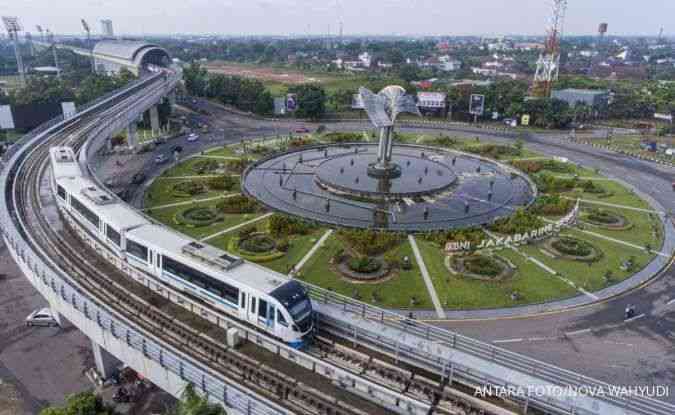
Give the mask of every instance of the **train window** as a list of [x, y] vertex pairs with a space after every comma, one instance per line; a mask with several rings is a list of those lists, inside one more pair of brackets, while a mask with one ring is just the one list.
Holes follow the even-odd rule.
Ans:
[[277, 310], [277, 322], [282, 325], [287, 327], [288, 325], [288, 323], [286, 321], [286, 320], [280, 310]]
[[259, 302], [258, 311], [258, 313], [259, 317], [266, 318], [267, 318], [267, 303], [266, 301], [261, 299]]
[[99, 217], [93, 212], [86, 207], [74, 197], [71, 196], [71, 204], [74, 209], [81, 215], [91, 223], [99, 229]]
[[137, 243], [131, 240], [127, 239], [126, 252], [130, 254], [136, 258], [143, 261], [143, 262], [147, 262], [148, 254], [148, 249], [144, 246]]
[[117, 246], [121, 246], [121, 237], [120, 233], [115, 230], [115, 229], [108, 225], [106, 225], [106, 234], [107, 238]]
[[57, 186], [57, 194], [62, 200], [66, 200], [67, 199], [67, 195], [65, 190], [62, 186], [58, 185]]
[[240, 308], [244, 309], [246, 306], [246, 294], [242, 292], [240, 304]]
[[250, 309], [252, 313], [255, 313], [256, 309], [256, 299], [255, 297], [251, 297]]
[[225, 300], [235, 305], [238, 303], [239, 294], [239, 290], [208, 275], [174, 260], [167, 256], [162, 256], [162, 270], [175, 276], [186, 280], [200, 287], [216, 293]]

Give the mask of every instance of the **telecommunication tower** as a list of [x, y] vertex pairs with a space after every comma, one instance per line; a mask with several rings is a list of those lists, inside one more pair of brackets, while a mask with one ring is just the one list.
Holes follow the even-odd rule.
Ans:
[[598, 30], [599, 38], [599, 43], [601, 43], [605, 36], [608, 30], [608, 23], [600, 23]]
[[3, 16], [2, 19], [7, 31], [9, 36], [13, 43], [19, 76], [21, 85], [25, 87], [25, 72], [21, 54], [20, 55], [19, 42], [19, 33], [22, 29], [21, 25], [17, 17], [13, 17]]
[[560, 42], [563, 31], [564, 19], [567, 6], [567, 0], [553, 0], [553, 7], [551, 19], [547, 34], [544, 51], [539, 57], [532, 90], [532, 95], [536, 97], [549, 97], [551, 93], [553, 83], [558, 79], [560, 64]]
[[92, 72], [95, 72], [95, 62], [94, 55], [93, 46], [91, 43], [91, 30], [89, 25], [86, 21], [85, 19], [81, 19], [81, 23], [84, 31], [85, 31], [86, 35], [87, 47], [92, 49], [91, 50], [90, 58], [91, 60]]

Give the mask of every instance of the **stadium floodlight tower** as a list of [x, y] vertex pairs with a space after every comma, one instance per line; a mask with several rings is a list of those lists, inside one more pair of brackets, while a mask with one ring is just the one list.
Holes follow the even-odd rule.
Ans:
[[41, 25], [36, 25], [36, 29], [40, 35], [41, 40], [43, 43], [46, 42], [44, 29], [43, 28]]
[[57, 48], [53, 33], [48, 29], [46, 29], [47, 39], [52, 48], [54, 63], [56, 70], [57, 78], [61, 78], [61, 71], [59, 67], [58, 55]]
[[376, 95], [365, 87], [361, 87], [359, 91], [366, 112], [373, 125], [380, 130], [380, 136], [377, 155], [377, 162], [370, 165], [368, 169], [368, 174], [375, 177], [392, 178], [400, 177], [401, 167], [392, 162], [394, 124], [398, 115], [404, 112], [421, 115], [414, 99], [411, 95], [406, 94], [405, 89], [399, 86], [387, 86]]
[[562, 35], [565, 15], [567, 7], [567, 0], [553, 0], [553, 9], [545, 45], [545, 49], [538, 59], [537, 64], [532, 92], [535, 97], [544, 98], [550, 96], [552, 88], [554, 82], [558, 80], [560, 64], [560, 42]]
[[2, 19], [7, 31], [9, 36], [13, 43], [17, 65], [18, 73], [19, 71], [20, 82], [23, 87], [25, 84], [25, 75], [23, 62], [19, 47], [19, 33], [22, 29], [21, 25], [17, 17], [13, 17], [3, 16]]
[[93, 46], [91, 43], [91, 30], [89, 25], [85, 19], [81, 19], [81, 23], [84, 30], [86, 34], [87, 47], [92, 49], [91, 50], [90, 56], [91, 62], [92, 72], [95, 72], [95, 62]]

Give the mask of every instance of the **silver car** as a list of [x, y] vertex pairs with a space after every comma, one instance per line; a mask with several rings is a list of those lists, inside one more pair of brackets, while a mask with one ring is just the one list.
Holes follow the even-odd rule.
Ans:
[[44, 308], [39, 310], [33, 311], [26, 319], [26, 326], [36, 326], [55, 327], [59, 326], [58, 322], [54, 317], [52, 311], [48, 308]]

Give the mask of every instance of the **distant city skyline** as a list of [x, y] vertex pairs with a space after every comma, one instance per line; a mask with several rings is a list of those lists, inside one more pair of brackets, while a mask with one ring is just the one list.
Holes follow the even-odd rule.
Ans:
[[[369, 2], [354, 0], [144, 0], [61, 0], [57, 5], [41, 0], [0, 0], [2, 15], [18, 15], [26, 31], [35, 32], [35, 25], [39, 24], [57, 34], [81, 34], [80, 17], [90, 22], [94, 35], [100, 34], [100, 19], [112, 19], [116, 34], [142, 35], [163, 34], [282, 35], [311, 35], [338, 34], [339, 22], [344, 21], [344, 35], [388, 35], [544, 35], [551, 7], [548, 0], [483, 0], [479, 2], [464, 2], [441, 0], [384, 0]], [[609, 35], [658, 35], [660, 28], [664, 26], [664, 35], [673, 35], [672, 21], [675, 17], [675, 1], [657, 0], [570, 0], [564, 32], [570, 35], [593, 35], [601, 22], [609, 23]]]

